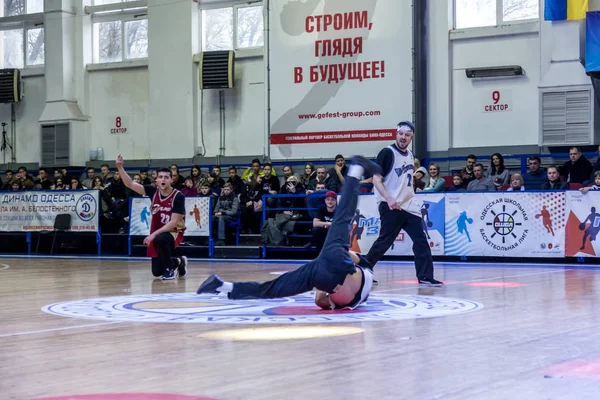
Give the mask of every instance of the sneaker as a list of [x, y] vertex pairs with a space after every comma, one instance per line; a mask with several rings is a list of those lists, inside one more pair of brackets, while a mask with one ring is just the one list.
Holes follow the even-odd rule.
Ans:
[[362, 156], [357, 155], [352, 158], [352, 164], [359, 165], [363, 167], [365, 171], [365, 175], [370, 177], [374, 175], [382, 175], [382, 169], [379, 165], [368, 160]]
[[442, 287], [444, 286], [443, 282], [437, 280], [433, 278], [429, 279], [419, 279], [419, 286], [436, 287]]
[[171, 280], [175, 278], [175, 274], [174, 270], [167, 269], [163, 275], [162, 278], [162, 280]]
[[206, 293], [213, 294], [218, 293], [216, 289], [222, 286], [224, 282], [221, 278], [214, 274], [213, 274], [203, 282], [197, 290], [197, 294], [201, 294]]
[[378, 285], [378, 281], [374, 279], [373, 280], [372, 284], [374, 285]]
[[186, 256], [181, 256], [180, 261], [180, 263], [177, 268], [179, 277], [183, 277], [187, 275], [187, 270], [188, 260]]

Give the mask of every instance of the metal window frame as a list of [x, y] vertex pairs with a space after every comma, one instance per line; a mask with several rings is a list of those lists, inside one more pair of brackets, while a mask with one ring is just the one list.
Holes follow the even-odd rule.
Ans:
[[[235, 1], [206, 5], [199, 4], [200, 12], [201, 27], [200, 38], [202, 51], [206, 51], [205, 48], [206, 43], [205, 16], [204, 11], [219, 9], [232, 9], [232, 49], [235, 51], [242, 51], [260, 49], [264, 48], [264, 44], [261, 46], [243, 47], [239, 47], [237, 30], [238, 24], [238, 10], [242, 8], [257, 7], [263, 7], [264, 5], [262, 0], [257, 0], [255, 1], [245, 1], [243, 2]], [[264, 13], [260, 13], [263, 17], [263, 28], [264, 26]]]
[[36, 26], [32, 26], [34, 27], [25, 27], [24, 30], [24, 36], [23, 34], [24, 42], [24, 67], [37, 67], [45, 65], [45, 45], [44, 48], [44, 54], [43, 63], [39, 64], [29, 64], [28, 61], [28, 34], [30, 30], [37, 29], [41, 29], [45, 36], [45, 30], [43, 26], [42, 27]]
[[[27, 47], [26, 43], [27, 37], [27, 32], [31, 29], [35, 29], [44, 28], [44, 13], [35, 13], [31, 14], [24, 14], [6, 17], [0, 17], [0, 31], [19, 30], [23, 30], [23, 39], [21, 45], [23, 52], [23, 69], [29, 67], [38, 67], [45, 64], [45, 53], [44, 56], [44, 64], [39, 64], [31, 65], [27, 63]], [[25, 0], [25, 12], [27, 11], [26, 6], [27, 1]]]
[[[456, 25], [456, 11], [457, 9], [456, 4], [457, 0], [453, 0], [452, 4], [453, 18], [453, 30], [467, 31], [473, 29], [477, 29], [494, 28], [512, 25], [525, 24], [536, 22], [540, 20], [540, 16], [539, 15], [535, 18], [522, 19], [514, 21], [505, 21], [503, 14], [503, 5], [504, 0], [496, 0], [496, 26], [489, 25], [469, 27], [470, 28], [458, 28]], [[538, 1], [538, 9], [540, 4], [540, 0], [536, 0]]]
[[[100, 63], [121, 62], [131, 60], [143, 59], [148, 57], [130, 58], [127, 53], [126, 36], [126, 22], [146, 20], [148, 22], [147, 11], [147, 7], [135, 7], [119, 12], [107, 14], [92, 14], [92, 41], [93, 63]], [[103, 61], [99, 59], [99, 51], [98, 54], [98, 59], [96, 59], [97, 49], [95, 48], [99, 46], [100, 37], [96, 38], [95, 25], [97, 23], [120, 22], [121, 26], [121, 42], [122, 50], [120, 59], [115, 61]], [[130, 2], [134, 4], [138, 2]], [[119, 5], [123, 3], [115, 3]]]

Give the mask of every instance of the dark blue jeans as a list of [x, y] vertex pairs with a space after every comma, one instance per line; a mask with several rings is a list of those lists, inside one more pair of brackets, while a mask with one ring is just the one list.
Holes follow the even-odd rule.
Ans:
[[356, 210], [358, 199], [358, 179], [347, 176], [341, 194], [342, 198], [338, 205], [331, 225], [321, 252], [317, 258], [295, 270], [286, 273], [274, 280], [262, 283], [256, 282], [234, 282], [232, 292], [229, 293], [229, 299], [278, 298], [291, 296], [310, 291], [314, 288], [330, 293], [339, 285], [342, 285], [347, 275], [355, 273], [356, 268], [349, 254], [349, 244], [350, 223]]

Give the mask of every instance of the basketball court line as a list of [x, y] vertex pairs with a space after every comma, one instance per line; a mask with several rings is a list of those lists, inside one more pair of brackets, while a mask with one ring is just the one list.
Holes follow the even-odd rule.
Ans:
[[17, 336], [51, 332], [68, 330], [75, 329], [91, 327], [108, 325], [113, 324], [117, 324], [131, 321], [110, 321], [112, 322], [107, 322], [94, 324], [90, 324], [71, 326], [57, 328], [43, 329], [44, 330], [27, 331], [12, 333], [4, 334], [0, 334], [0, 338], [5, 337]]
[[9, 269], [10, 268], [9, 265], [5, 264], [0, 264], [0, 271]]

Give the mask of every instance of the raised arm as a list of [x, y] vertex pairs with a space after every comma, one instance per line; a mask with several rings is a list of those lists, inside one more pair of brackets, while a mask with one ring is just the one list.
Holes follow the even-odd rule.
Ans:
[[130, 189], [143, 196], [147, 195], [146, 194], [143, 185], [134, 182], [131, 178], [126, 172], [123, 167], [123, 159], [121, 155], [118, 155], [116, 162], [116, 167], [120, 174], [122, 180], [126, 187]]

